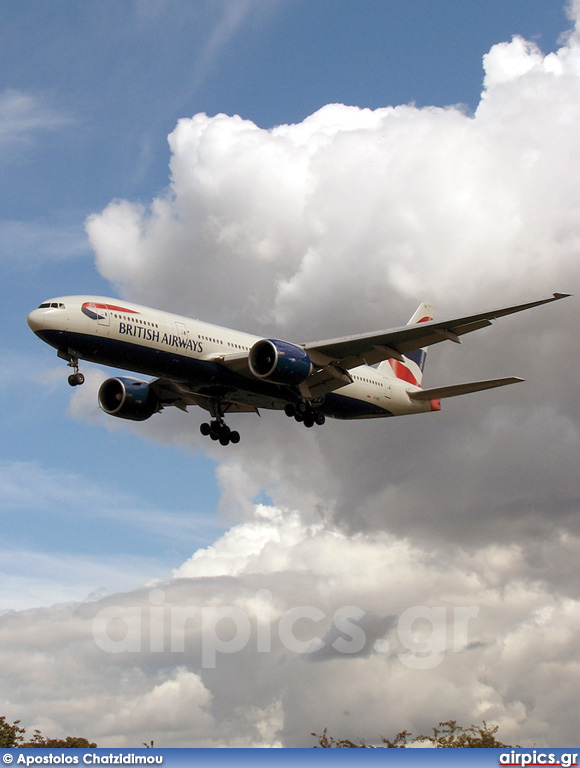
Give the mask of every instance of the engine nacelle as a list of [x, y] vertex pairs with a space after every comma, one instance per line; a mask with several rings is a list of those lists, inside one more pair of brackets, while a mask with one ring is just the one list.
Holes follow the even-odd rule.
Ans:
[[284, 341], [273, 339], [262, 339], [254, 344], [250, 350], [248, 363], [252, 374], [258, 378], [267, 379], [276, 383], [290, 385], [297, 385], [304, 381], [310, 374], [312, 370], [312, 365], [309, 357], [305, 350], [298, 346]]
[[107, 379], [100, 387], [98, 395], [98, 401], [101, 409], [110, 415], [134, 421], [143, 421], [149, 418], [159, 410], [159, 401], [148, 383], [131, 378], [119, 377]]

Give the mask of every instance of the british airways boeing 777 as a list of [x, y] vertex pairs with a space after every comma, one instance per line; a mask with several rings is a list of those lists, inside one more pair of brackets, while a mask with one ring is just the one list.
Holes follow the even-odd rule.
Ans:
[[326, 417], [349, 419], [394, 416], [440, 410], [440, 399], [523, 381], [515, 376], [427, 389], [421, 387], [427, 347], [448, 339], [459, 344], [461, 336], [491, 324], [491, 320], [567, 297], [559, 292], [552, 297], [444, 321], [434, 320], [432, 306], [421, 304], [406, 326], [371, 333], [300, 344], [272, 338], [263, 338], [124, 301], [94, 296], [68, 296], [47, 300], [28, 315], [28, 324], [37, 336], [54, 348], [73, 370], [67, 381], [73, 386], [84, 383], [78, 360], [85, 360], [156, 377], [150, 382], [122, 376], [107, 379], [100, 387], [98, 398], [100, 406], [109, 415], [142, 422], [169, 405], [187, 411], [187, 405], [199, 405], [211, 414], [211, 422], [201, 424], [200, 432], [225, 445], [239, 442], [240, 435], [225, 424], [224, 415], [239, 412], [258, 412], [258, 408], [281, 410], [307, 427], [324, 424]]

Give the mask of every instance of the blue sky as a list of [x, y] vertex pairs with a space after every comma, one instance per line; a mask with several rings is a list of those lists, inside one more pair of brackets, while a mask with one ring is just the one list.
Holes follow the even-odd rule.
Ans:
[[[162, 746], [309, 746], [313, 729], [353, 738], [409, 730], [425, 732], [440, 719], [499, 722], [506, 742], [570, 741], [577, 736], [578, 647], [578, 471], [578, 312], [573, 298], [507, 319], [457, 345], [441, 344], [429, 354], [425, 386], [520, 374], [526, 385], [452, 400], [439, 415], [362, 423], [331, 422], [320, 430], [306, 430], [276, 414], [231, 416], [243, 440], [223, 451], [198, 433], [205, 412], [165, 412], [137, 426], [100, 413], [95, 392], [108, 371], [85, 364], [86, 385], [70, 390], [66, 364], [30, 333], [25, 316], [46, 298], [79, 293], [118, 296], [246, 330], [303, 341], [399, 325], [426, 299], [448, 314], [580, 290], [577, 265], [580, 143], [580, 4], [537, 0], [474, 2], [443, 0], [295, 0], [39, 2], [3, 2], [0, 23], [0, 289], [2, 299], [0, 449], [0, 712], [58, 736], [75, 731], [112, 747], [153, 739]], [[257, 590], [270, 590], [277, 611], [313, 604], [330, 618], [345, 605], [360, 606], [370, 642], [357, 657], [302, 659], [276, 646], [271, 654], [240, 652], [209, 671], [200, 666], [196, 628], [187, 653], [108, 657], [96, 652], [90, 623], [104, 604], [149, 610], [149, 586], [160, 579], [169, 605], [243, 605], [251, 617]], [[385, 653], [396, 619], [412, 606], [478, 607], [471, 645], [420, 674]], [[153, 728], [150, 711], [167, 714]]]
[[[116, 290], [98, 274], [84, 230], [85, 218], [118, 197], [146, 203], [168, 185], [168, 137], [179, 119], [199, 112], [237, 114], [263, 128], [300, 121], [327, 103], [338, 102], [371, 108], [414, 102], [419, 106], [464, 103], [470, 111], [477, 106], [482, 84], [482, 57], [495, 42], [509, 40], [515, 32], [551, 51], [567, 22], [560, 3], [530, 1], [506, 3], [416, 2], [412, 5], [372, 0], [365, 2], [127, 2], [37, 4], [25, 1], [4, 3], [0, 32], [0, 93], [2, 100], [2, 183], [0, 187], [3, 339], [2, 387], [4, 392], [2, 461], [30, 463], [65, 487], [95, 485], [103, 497], [86, 505], [78, 493], [66, 512], [58, 499], [47, 509], [5, 501], [5, 541], [17, 549], [98, 555], [105, 543], [108, 554], [158, 559], [160, 573], [187, 557], [198, 542], [207, 542], [222, 524], [216, 518], [218, 490], [214, 476], [215, 462], [202, 454], [150, 443], [124, 431], [109, 432], [70, 417], [66, 367], [32, 336], [25, 323], [26, 313], [47, 297], [75, 292], [113, 294]], [[180, 517], [200, 519], [199, 527], [159, 548], [156, 535], [118, 511], [113, 536], [109, 517], [99, 514], [106, 505], [178, 510]]]

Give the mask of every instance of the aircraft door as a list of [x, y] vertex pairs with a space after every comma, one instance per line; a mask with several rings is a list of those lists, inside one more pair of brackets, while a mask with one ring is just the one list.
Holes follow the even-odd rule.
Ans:
[[185, 341], [189, 338], [189, 332], [187, 328], [184, 323], [178, 322], [176, 320], [176, 326], [179, 337]]
[[104, 306], [105, 307], [98, 307], [97, 311], [98, 321], [98, 325], [109, 328], [110, 322], [110, 313], [108, 307]]
[[191, 344], [189, 340], [190, 338], [189, 331], [185, 324], [181, 322], [177, 321], [175, 323], [180, 342], [181, 349], [191, 349]]
[[109, 335], [110, 319], [110, 313], [109, 308], [105, 305], [96, 305], [97, 323], [97, 331], [98, 335], [107, 336]]
[[[83, 305], [82, 312], [91, 320], [90, 324], [93, 331], [96, 329], [97, 335], [108, 335], [110, 322], [110, 313], [108, 307], [102, 304], [97, 304], [93, 302], [90, 302]], [[96, 326], [93, 324], [96, 319]]]

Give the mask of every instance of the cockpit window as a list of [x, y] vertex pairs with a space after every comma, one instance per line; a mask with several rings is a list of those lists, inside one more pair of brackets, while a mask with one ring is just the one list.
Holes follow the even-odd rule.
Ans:
[[62, 303], [54, 302], [46, 302], [48, 303], [43, 303], [38, 307], [41, 308], [51, 308], [64, 309], [65, 307], [66, 306]]
[[39, 306], [39, 308], [50, 308], [50, 303], [41, 303]]

